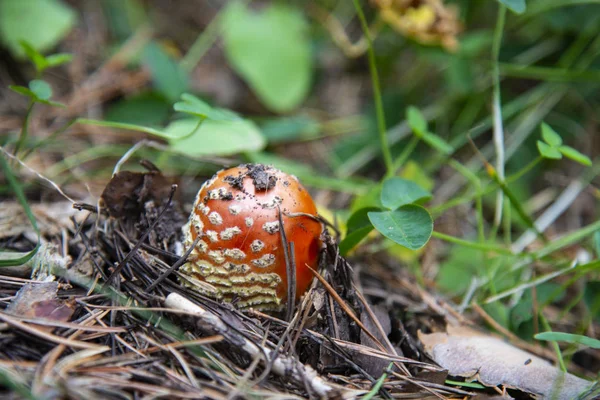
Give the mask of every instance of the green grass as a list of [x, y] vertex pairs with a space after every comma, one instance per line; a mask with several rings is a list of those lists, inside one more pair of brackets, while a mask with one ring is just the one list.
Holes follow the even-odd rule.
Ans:
[[[341, 197], [334, 203], [341, 215], [350, 215], [352, 204], [379, 207], [377, 191], [385, 177], [398, 175], [422, 183], [421, 176], [435, 182], [432, 200], [426, 205], [434, 220], [433, 243], [439, 273], [431, 277], [449, 297], [466, 307], [473, 302], [496, 309], [497, 322], [524, 339], [534, 341], [531, 332], [550, 331], [554, 322], [549, 317], [551, 309], [574, 314], [581, 323], [573, 329], [582, 334], [600, 320], [599, 311], [590, 306], [575, 307], [576, 301], [589, 302], [587, 290], [599, 280], [598, 253], [590, 238], [600, 230], [600, 223], [577, 213], [576, 197], [564, 201], [563, 212], [544, 228], [538, 228], [540, 215], [559, 200], [574, 180], [582, 183], [581, 197], [596, 202], [599, 195], [593, 183], [600, 171], [599, 154], [589, 154], [600, 101], [600, 34], [584, 29], [600, 11], [599, 1], [528, 1], [525, 13], [517, 16], [495, 2], [457, 1], [466, 31], [458, 38], [463, 46], [454, 53], [416, 43], [387, 27], [373, 33], [369, 27], [378, 17], [369, 3], [357, 0], [328, 9], [328, 3], [319, 4], [330, 16], [342, 21], [351, 37], [363, 33], [369, 45], [365, 60], [342, 62], [339, 73], [371, 83], [369, 98], [360, 97], [361, 107], [351, 115], [330, 115], [317, 86], [327, 83], [326, 65], [317, 64], [306, 104], [283, 116], [261, 110], [260, 115], [239, 115], [257, 125], [295, 116], [313, 118], [318, 128], [307, 139], [299, 129], [274, 133], [288, 141], [268, 143], [262, 151], [237, 154], [214, 154], [231, 162], [270, 162], [297, 175], [306, 185]], [[39, 111], [32, 101], [22, 129], [1, 143], [26, 159], [36, 154], [54, 155], [62, 150], [62, 158], [43, 172], [59, 185], [74, 182], [73, 170], [79, 170], [78, 179], [108, 178], [113, 163], [131, 147], [131, 143], [108, 143], [71, 152], [63, 150], [73, 122], [113, 129], [135, 129], [156, 140], [169, 139], [164, 127], [150, 127], [140, 124], [79, 118], [57, 128], [48, 138], [40, 139], [29, 125], [31, 110]], [[167, 150], [141, 149], [127, 166], [142, 157], [155, 161], [167, 174], [191, 176], [217, 169], [211, 160], [176, 154]], [[544, 121], [560, 132], [563, 142], [594, 158], [591, 168], [567, 159], [551, 160], [540, 155], [536, 146]], [[187, 50], [182, 60], [171, 59], [188, 73], [203, 59], [223, 32], [218, 16]], [[306, 8], [297, 5], [307, 24], [315, 63], [328, 54], [344, 57], [327, 32]], [[5, 198], [10, 191], [28, 211], [26, 192], [36, 186], [30, 182], [16, 183], [11, 177], [19, 174], [19, 165], [10, 165], [2, 158], [6, 183], [0, 190]], [[427, 133], [437, 139], [426, 139], [404, 117], [411, 104], [422, 113]], [[523, 300], [549, 283], [559, 285], [536, 308]], [[506, 316], [523, 305], [539, 315], [518, 324]], [[288, 159], [288, 142], [300, 143], [310, 156]], [[555, 194], [535, 212], [528, 206], [551, 187]], [[402, 262], [418, 266], [421, 252], [394, 261], [401, 269]], [[586, 251], [592, 261], [579, 263], [568, 248]], [[155, 74], [151, 93], [163, 97], [161, 75]], [[563, 368], [567, 368], [572, 354], [562, 354], [559, 345], [553, 344]], [[357, 253], [389, 248], [397, 245], [367, 246], [364, 241]], [[195, 92], [210, 104], [207, 109], [219, 112], [217, 100]], [[530, 230], [535, 236], [519, 250], [522, 236]], [[557, 301], [564, 292], [574, 297], [570, 303]], [[171, 122], [181, 116], [171, 109], [169, 117]], [[409, 162], [418, 168], [406, 177]], [[127, 42], [116, 40], [112, 45], [118, 49]], [[141, 62], [131, 57], [133, 69]]]

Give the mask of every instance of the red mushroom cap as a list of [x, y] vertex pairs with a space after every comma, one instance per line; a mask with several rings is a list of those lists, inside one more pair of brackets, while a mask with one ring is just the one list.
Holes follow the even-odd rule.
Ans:
[[279, 213], [280, 209], [287, 241], [294, 244], [294, 256], [296, 268], [296, 301], [307, 290], [313, 276], [307, 265], [316, 269], [321, 247], [322, 224], [312, 216], [317, 216], [316, 207], [310, 195], [294, 176], [286, 174], [272, 167], [259, 164], [248, 164], [221, 171], [203, 185], [198, 194], [188, 224], [184, 227], [185, 239], [184, 246], [188, 249], [200, 235], [200, 240], [190, 255], [187, 264], [181, 267], [182, 283], [206, 295], [228, 301], [238, 298], [237, 307], [279, 310], [286, 304], [288, 283], [284, 247], [279, 230]]

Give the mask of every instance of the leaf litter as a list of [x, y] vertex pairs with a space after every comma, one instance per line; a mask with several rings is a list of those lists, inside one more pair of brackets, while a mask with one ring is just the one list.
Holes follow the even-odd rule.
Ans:
[[[175, 265], [182, 262], [181, 229], [188, 215], [177, 198], [175, 182], [147, 164], [148, 172], [118, 172], [104, 189], [102, 207], [79, 202], [73, 206], [78, 211], [53, 220], [56, 229], [43, 230], [44, 243], [33, 265], [33, 279], [10, 276], [0, 271], [0, 294], [5, 311], [0, 314], [0, 372], [6, 377], [13, 377], [14, 390], [6, 388], [5, 394], [25, 393], [37, 398], [123, 398], [152, 397], [222, 399], [236, 397], [337, 398], [361, 397], [462, 399], [507, 392], [518, 397], [567, 398], [585, 391], [592, 383], [569, 374], [560, 375], [559, 370], [541, 358], [486, 334], [468, 334], [464, 327], [474, 323], [434, 293], [424, 290], [407, 275], [393, 272], [377, 260], [354, 259], [352, 263], [340, 256], [336, 240], [327, 234], [319, 269], [311, 288], [288, 321], [281, 315], [269, 315], [256, 311], [241, 313], [231, 305], [217, 302], [179, 284]], [[17, 249], [27, 240], [26, 231], [11, 223], [11, 233], [0, 237], [3, 247]], [[480, 390], [468, 384], [473, 380], [492, 388]], [[555, 383], [558, 376], [564, 377], [564, 382]]]

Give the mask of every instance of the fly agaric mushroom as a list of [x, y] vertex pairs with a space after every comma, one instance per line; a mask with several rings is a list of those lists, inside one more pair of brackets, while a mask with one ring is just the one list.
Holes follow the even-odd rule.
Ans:
[[322, 224], [315, 218], [318, 212], [310, 195], [295, 176], [286, 174], [272, 167], [259, 164], [248, 164], [221, 171], [203, 185], [196, 198], [189, 222], [184, 227], [185, 238], [184, 247], [188, 249], [198, 240], [191, 252], [187, 263], [180, 268], [182, 284], [210, 297], [231, 301], [235, 298], [239, 299], [237, 306], [242, 309], [250, 307], [266, 310], [280, 310], [287, 303], [288, 282], [284, 244], [280, 232], [280, 212], [287, 241], [293, 244], [296, 272], [296, 301], [307, 290], [312, 278], [312, 272], [306, 267], [316, 268], [321, 246]]

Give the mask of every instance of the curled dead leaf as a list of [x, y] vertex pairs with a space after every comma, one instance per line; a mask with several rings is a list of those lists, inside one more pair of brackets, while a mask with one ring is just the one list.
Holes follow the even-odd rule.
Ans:
[[441, 332], [428, 334], [419, 333], [419, 338], [424, 345], [425, 350], [439, 365], [448, 370], [450, 375], [463, 377], [472, 380], [476, 380], [487, 386], [503, 386], [520, 390], [543, 398], [556, 399], [575, 399], [591, 387], [592, 383], [568, 373], [563, 372], [545, 360], [511, 345], [495, 337], [483, 334], [468, 328], [448, 326], [446, 334]]
[[[69, 302], [59, 299], [57, 295], [58, 287], [58, 282], [44, 282], [42, 283], [29, 283], [23, 286], [12, 300], [6, 310], [7, 313], [20, 317], [31, 318], [38, 318], [48, 320], [65, 322], [70, 319], [74, 311], [73, 305]], [[41, 326], [38, 329], [49, 332], [53, 330], [53, 327]]]

